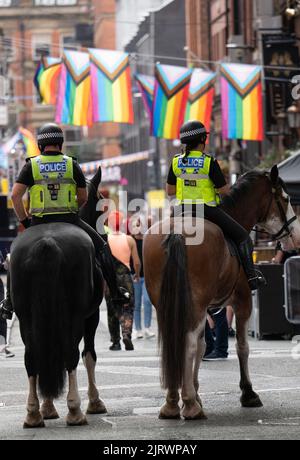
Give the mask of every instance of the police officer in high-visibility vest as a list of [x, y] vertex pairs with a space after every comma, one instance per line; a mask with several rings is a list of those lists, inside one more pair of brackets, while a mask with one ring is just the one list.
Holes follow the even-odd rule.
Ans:
[[203, 124], [197, 121], [188, 121], [181, 127], [180, 136], [181, 141], [186, 147], [185, 151], [180, 155], [175, 157], [172, 162], [169, 173], [167, 183], [167, 192], [168, 196], [172, 197], [176, 196], [180, 214], [186, 204], [191, 205], [195, 213], [197, 205], [204, 205], [204, 217], [220, 227], [226, 235], [236, 243], [244, 269], [248, 279], [251, 290], [257, 290], [261, 284], [265, 284], [265, 280], [262, 274], [254, 269], [253, 258], [252, 259], [253, 246], [252, 241], [245, 229], [240, 225], [223, 210], [219, 207], [220, 201], [220, 196], [227, 196], [230, 192], [230, 188], [227, 184], [224, 176], [217, 161], [205, 153], [206, 141], [209, 134]]
[[[45, 125], [41, 128], [37, 137], [37, 142], [41, 155], [27, 160], [13, 188], [12, 197], [15, 213], [20, 221], [26, 229], [31, 225], [36, 225], [57, 222], [62, 222], [77, 225], [88, 233], [94, 243], [96, 254], [96, 259], [100, 265], [104, 276], [110, 289], [113, 298], [124, 298], [128, 303], [128, 293], [118, 290], [115, 270], [112, 258], [106, 242], [102, 238], [93, 228], [79, 218], [78, 211], [87, 201], [88, 197], [85, 178], [78, 163], [71, 157], [65, 155], [61, 152], [64, 140], [64, 135], [62, 130], [58, 125], [50, 123]], [[0, 307], [0, 317], [7, 319], [11, 319], [13, 311], [10, 295], [10, 284], [8, 279], [7, 288], [7, 296]], [[30, 207], [31, 221], [26, 211], [22, 199], [27, 189], [29, 189], [30, 197]]]

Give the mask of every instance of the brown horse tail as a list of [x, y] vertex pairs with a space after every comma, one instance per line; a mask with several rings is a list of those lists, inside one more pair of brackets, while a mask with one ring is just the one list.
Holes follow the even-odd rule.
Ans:
[[193, 323], [193, 315], [191, 293], [187, 270], [187, 256], [184, 237], [180, 235], [171, 234], [164, 243], [167, 253], [167, 260], [164, 268], [159, 302], [157, 311], [159, 335], [159, 343], [161, 351], [161, 377], [163, 388], [176, 389], [181, 388], [183, 381], [187, 335]]
[[32, 339], [30, 345], [31, 349], [30, 352], [33, 359], [36, 373], [39, 377], [38, 382], [41, 395], [45, 398], [57, 398], [62, 394], [65, 382], [65, 352], [67, 348], [69, 325], [65, 324], [66, 308], [64, 307], [65, 297], [63, 265], [64, 257], [62, 251], [53, 238], [49, 237], [44, 237], [32, 247], [29, 257], [26, 262], [26, 271], [30, 277], [27, 281], [28, 288], [31, 289], [31, 295]]

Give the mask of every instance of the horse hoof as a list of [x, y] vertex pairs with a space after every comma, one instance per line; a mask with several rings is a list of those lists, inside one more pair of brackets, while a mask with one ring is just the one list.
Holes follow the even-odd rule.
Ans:
[[25, 421], [23, 425], [23, 429], [32, 429], [45, 428], [45, 424], [43, 420], [42, 420], [36, 424], [34, 423], [32, 424]]
[[90, 402], [87, 409], [86, 413], [90, 415], [97, 415], [106, 414], [107, 412], [107, 410], [104, 404], [100, 399], [99, 401], [95, 402]]
[[197, 420], [207, 420], [207, 418], [203, 411], [202, 404], [201, 406], [197, 400], [194, 404], [190, 405], [184, 405], [184, 409], [182, 413], [183, 418], [188, 421]]
[[41, 409], [41, 414], [44, 420], [55, 420], [60, 418], [58, 413], [55, 408], [53, 404], [52, 406], [43, 405]]
[[83, 426], [88, 425], [88, 422], [85, 416], [80, 416], [82, 417], [75, 418], [67, 417], [66, 424], [67, 422], [67, 426], [73, 427], [76, 426]]
[[159, 415], [159, 419], [166, 420], [176, 420], [181, 419], [180, 409], [178, 405], [170, 405], [166, 403], [161, 409]]
[[173, 415], [169, 415], [162, 413], [159, 414], [159, 419], [164, 420], [180, 420], [181, 418], [181, 417], [180, 413]]
[[207, 420], [207, 416], [203, 413], [205, 412], [201, 412], [199, 413], [194, 416], [184, 416], [184, 418], [186, 421], [201, 420]]
[[43, 419], [46, 420], [56, 420], [60, 418], [60, 417], [56, 410], [55, 411], [51, 413], [45, 414], [42, 413]]
[[243, 408], [259, 408], [263, 407], [263, 404], [259, 396], [255, 394], [250, 397], [241, 396], [241, 403]]

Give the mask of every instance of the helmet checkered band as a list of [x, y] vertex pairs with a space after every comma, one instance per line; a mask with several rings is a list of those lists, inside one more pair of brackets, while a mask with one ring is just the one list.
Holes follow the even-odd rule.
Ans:
[[202, 134], [207, 134], [207, 132], [205, 128], [200, 128], [198, 129], [189, 131], [181, 133], [180, 135], [180, 139], [184, 139], [190, 137]]
[[64, 139], [64, 137], [63, 133], [58, 133], [58, 132], [56, 133], [43, 133], [38, 135], [37, 138], [38, 141], [46, 140], [51, 139]]

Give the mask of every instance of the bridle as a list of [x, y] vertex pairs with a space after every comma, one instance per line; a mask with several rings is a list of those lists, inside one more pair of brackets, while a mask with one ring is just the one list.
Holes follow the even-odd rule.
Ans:
[[275, 234], [266, 231], [262, 231], [257, 229], [253, 229], [256, 233], [265, 234], [270, 236], [272, 241], [279, 241], [284, 238], [290, 237], [292, 233], [292, 229], [289, 228], [296, 220], [297, 222], [297, 217], [295, 216], [288, 220], [287, 218], [279, 197], [277, 193], [277, 189], [272, 186], [272, 195], [265, 216], [262, 220], [263, 223], [267, 220], [274, 198], [277, 205], [283, 225], [279, 232]]

